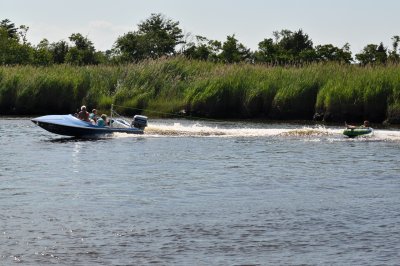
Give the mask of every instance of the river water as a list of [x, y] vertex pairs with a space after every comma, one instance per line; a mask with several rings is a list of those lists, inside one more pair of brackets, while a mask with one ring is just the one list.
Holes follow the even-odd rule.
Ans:
[[93, 140], [65, 138], [46, 132], [26, 119], [2, 118], [0, 124], [0, 265], [20, 264], [27, 265], [311, 265], [398, 265], [400, 245], [400, 132], [395, 130], [375, 130], [373, 136], [349, 140], [341, 134], [341, 128], [333, 126], [307, 126], [292, 124], [151, 120], [144, 136], [120, 135]]

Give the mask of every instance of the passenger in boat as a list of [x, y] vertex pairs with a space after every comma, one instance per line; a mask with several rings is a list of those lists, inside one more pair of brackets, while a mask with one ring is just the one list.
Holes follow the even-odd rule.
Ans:
[[99, 119], [97, 119], [97, 126], [104, 127], [106, 126], [107, 122], [107, 115], [104, 114], [103, 113]]
[[362, 126], [359, 127], [364, 128], [369, 128], [370, 127], [369, 122], [368, 120], [365, 120]]
[[81, 108], [81, 110], [78, 114], [78, 118], [81, 120], [88, 122], [90, 122], [89, 115], [89, 114], [86, 109], [86, 106], [83, 105]]
[[347, 129], [351, 129], [362, 128], [368, 128], [370, 127], [369, 122], [368, 120], [365, 120], [363, 124], [364, 125], [359, 126], [349, 125], [345, 122], [345, 125]]
[[89, 114], [89, 118], [95, 125], [96, 123], [98, 118], [97, 115], [97, 111], [98, 110], [94, 109], [93, 108], [92, 113]]

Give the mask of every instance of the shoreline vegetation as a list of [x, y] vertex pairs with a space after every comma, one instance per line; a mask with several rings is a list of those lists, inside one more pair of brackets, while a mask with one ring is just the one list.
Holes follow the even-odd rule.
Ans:
[[392, 36], [392, 49], [380, 44], [368, 44], [353, 58], [348, 42], [340, 48], [330, 44], [314, 45], [311, 38], [301, 29], [294, 31], [285, 29], [273, 32], [273, 38], [266, 38], [260, 41], [257, 50], [251, 51], [233, 35], [228, 35], [225, 41], [211, 40], [203, 36], [185, 35], [177, 22], [161, 14], [152, 14], [149, 18], [139, 23], [135, 29], [118, 37], [110, 50], [97, 52], [92, 41], [80, 33], [72, 33], [68, 39], [52, 43], [45, 39], [35, 46], [27, 41], [28, 26], [22, 25], [18, 27], [8, 19], [0, 20], [0, 115], [28, 115], [74, 113], [82, 104], [106, 112], [113, 103], [118, 113], [125, 115], [140, 114], [162, 117], [181, 117], [223, 119], [310, 120], [330, 122], [359, 122], [366, 120], [376, 123], [400, 124], [400, 36]]
[[[32, 115], [74, 113], [82, 104], [107, 112], [112, 104], [116, 105], [116, 111], [124, 115], [141, 114], [160, 117], [195, 117], [223, 119], [313, 120], [329, 122], [357, 121], [368, 120], [375, 123], [400, 124], [400, 64], [361, 67], [357, 65], [334, 63], [317, 63], [295, 67], [259, 65], [244, 63], [228, 64], [189, 59], [179, 56], [175, 57], [141, 61], [133, 64], [115, 65], [74, 66], [65, 64], [42, 67], [28, 65], [24, 66], [0, 66], [0, 115]], [[117, 106], [129, 107], [122, 109]]]

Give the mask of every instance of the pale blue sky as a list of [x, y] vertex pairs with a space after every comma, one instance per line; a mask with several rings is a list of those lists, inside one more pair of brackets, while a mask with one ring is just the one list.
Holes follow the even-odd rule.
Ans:
[[105, 50], [110, 49], [117, 38], [127, 32], [136, 30], [137, 24], [149, 17], [151, 13], [161, 13], [175, 21], [179, 21], [184, 32], [204, 36], [210, 39], [224, 41], [227, 35], [235, 34], [237, 39], [245, 45], [253, 50], [257, 49], [259, 42], [266, 38], [273, 38], [272, 32], [277, 30], [288, 29], [293, 31], [301, 29], [310, 36], [315, 45], [330, 43], [340, 47], [349, 41], [353, 53], [358, 53], [366, 44], [383, 42], [386, 46], [391, 47], [391, 36], [400, 35], [400, 1], [396, 0], [275, 0], [203, 0], [199, 1], [179, 0], [73, 0], [66, 1], [58, 0], [0, 0], [0, 19], [8, 18], [18, 26], [22, 24], [29, 26], [28, 39], [31, 43], [36, 44], [45, 37], [51, 42], [62, 40], [67, 40], [72, 33], [81, 33], [92, 40], [97, 50]]

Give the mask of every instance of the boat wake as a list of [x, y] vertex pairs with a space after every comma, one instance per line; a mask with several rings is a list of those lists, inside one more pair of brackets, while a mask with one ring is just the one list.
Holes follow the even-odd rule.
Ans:
[[378, 140], [396, 141], [400, 141], [400, 131], [398, 130], [374, 130], [374, 132], [373, 137]]
[[[396, 130], [375, 130], [372, 134], [351, 139], [343, 135], [343, 127], [321, 126], [304, 126], [293, 124], [282, 124], [234, 123], [223, 122], [217, 123], [203, 123], [186, 121], [182, 123], [178, 122], [165, 123], [167, 122], [158, 122], [152, 123], [146, 128], [145, 133], [140, 137], [220, 137], [224, 138], [235, 137], [260, 137], [283, 138], [294, 138], [312, 141], [325, 139], [331, 141], [400, 141], [400, 131]], [[130, 135], [122, 134], [116, 134], [117, 137], [131, 137]]]
[[212, 125], [204, 125], [200, 123], [186, 124], [177, 123], [169, 124], [161, 124], [163, 123], [155, 124], [153, 123], [146, 128], [145, 135], [155, 137], [169, 136], [170, 137], [179, 137], [183, 136], [192, 137], [275, 137], [301, 137], [324, 136], [339, 134], [342, 132], [338, 129], [328, 129], [322, 126], [316, 127], [301, 127], [297, 128], [294, 126], [290, 127], [268, 125], [268, 127], [262, 127], [266, 125], [253, 124], [255, 125], [245, 125], [245, 127], [237, 123], [229, 124], [224, 123]]

